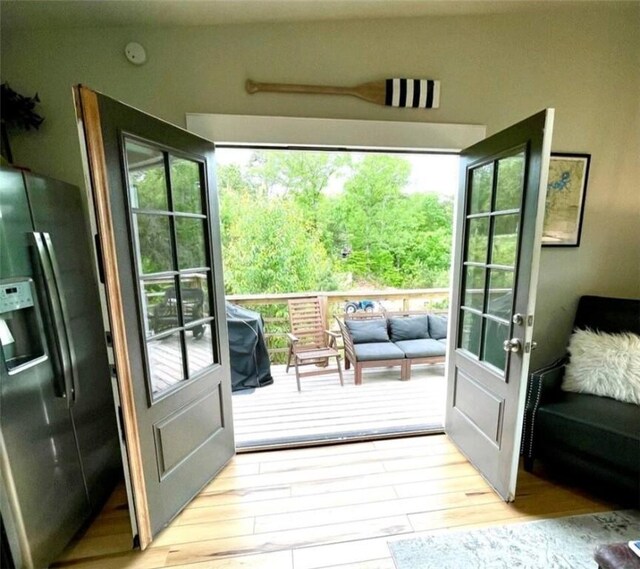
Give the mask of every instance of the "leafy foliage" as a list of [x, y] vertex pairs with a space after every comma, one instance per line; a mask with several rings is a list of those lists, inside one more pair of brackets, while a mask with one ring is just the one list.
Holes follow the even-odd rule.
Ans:
[[[355, 162], [348, 153], [268, 151], [255, 153], [244, 168], [234, 164], [221, 166], [218, 170], [226, 287], [228, 293], [284, 292], [348, 288], [350, 283], [409, 288], [447, 286], [452, 234], [452, 201], [435, 194], [404, 194], [412, 170], [408, 161], [393, 155], [371, 154]], [[344, 192], [329, 192], [331, 180], [344, 178]]]

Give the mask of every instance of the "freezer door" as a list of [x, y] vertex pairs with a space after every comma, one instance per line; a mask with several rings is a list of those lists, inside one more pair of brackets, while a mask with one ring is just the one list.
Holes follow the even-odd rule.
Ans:
[[0, 168], [0, 252], [0, 282], [27, 282], [33, 294], [35, 317], [45, 357], [37, 358], [29, 365], [17, 367], [6, 364], [4, 350], [22, 333], [22, 308], [5, 306], [0, 317], [5, 323], [3, 348], [0, 352], [0, 496], [4, 523], [15, 523], [6, 532], [18, 537], [11, 544], [21, 543], [21, 552], [13, 551], [15, 557], [21, 559], [24, 567], [43, 568], [52, 562], [77, 531], [90, 511], [68, 404], [59, 367], [49, 342], [53, 337], [46, 325], [49, 301], [39, 293], [36, 258], [29, 244], [33, 231], [22, 176], [18, 171]]
[[92, 508], [100, 507], [117, 482], [122, 479], [122, 466], [106, 345], [86, 214], [80, 190], [75, 186], [26, 172], [25, 180], [35, 231], [42, 235], [42, 242], [51, 261], [53, 277], [60, 292], [63, 315], [63, 333], [68, 337], [72, 370], [72, 411], [82, 463]]

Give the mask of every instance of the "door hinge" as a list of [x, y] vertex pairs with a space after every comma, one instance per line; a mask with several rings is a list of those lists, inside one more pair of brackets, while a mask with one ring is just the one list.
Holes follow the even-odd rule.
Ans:
[[101, 284], [105, 284], [105, 278], [103, 258], [102, 249], [100, 239], [98, 234], [95, 234], [94, 237], [96, 257], [96, 261], [98, 273], [99, 280]]
[[126, 447], [126, 439], [124, 431], [124, 422], [122, 409], [121, 405], [117, 407], [117, 412], [120, 430], [122, 440], [122, 444]]

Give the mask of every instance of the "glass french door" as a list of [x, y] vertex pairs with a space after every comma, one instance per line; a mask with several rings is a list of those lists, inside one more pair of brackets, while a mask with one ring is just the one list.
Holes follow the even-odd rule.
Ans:
[[526, 385], [531, 351], [536, 292], [553, 117], [553, 110], [549, 109], [488, 138], [461, 153], [461, 179], [457, 213], [452, 298], [447, 370], [448, 378], [445, 431], [505, 500], [514, 500]]

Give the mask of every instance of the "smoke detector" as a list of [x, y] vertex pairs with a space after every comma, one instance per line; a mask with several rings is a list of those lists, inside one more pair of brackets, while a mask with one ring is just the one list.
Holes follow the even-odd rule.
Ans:
[[146, 61], [146, 52], [144, 48], [141, 44], [135, 42], [131, 42], [126, 45], [125, 50], [125, 55], [130, 62], [135, 65], [143, 65]]

